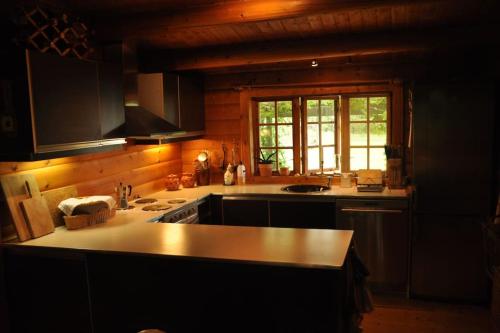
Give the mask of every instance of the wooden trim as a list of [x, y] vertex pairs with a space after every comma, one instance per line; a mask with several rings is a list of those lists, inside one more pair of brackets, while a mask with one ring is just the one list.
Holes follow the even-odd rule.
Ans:
[[342, 127], [341, 134], [342, 138], [341, 155], [341, 168], [342, 172], [346, 172], [349, 170], [350, 158], [349, 141], [350, 143], [349, 120], [349, 109], [348, 104], [349, 100], [349, 96], [345, 95], [341, 95], [341, 119]]
[[293, 150], [294, 154], [293, 165], [293, 173], [300, 173], [301, 171], [300, 146], [301, 147], [300, 141], [301, 139], [301, 129], [300, 124], [301, 114], [300, 97], [295, 97], [292, 101], [293, 128]]
[[240, 140], [240, 158], [243, 162], [247, 169], [246, 179], [250, 180], [253, 178], [253, 174], [251, 170], [253, 169], [253, 165], [251, 147], [251, 143], [254, 136], [252, 134], [252, 129], [253, 123], [251, 117], [251, 113], [248, 112], [249, 107], [248, 92], [246, 91], [241, 91], [239, 96], [240, 100], [239, 107], [240, 105], [240, 129], [241, 133]]

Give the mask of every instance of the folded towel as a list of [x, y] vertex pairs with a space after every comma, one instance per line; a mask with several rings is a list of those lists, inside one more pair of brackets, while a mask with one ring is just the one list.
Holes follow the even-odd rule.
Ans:
[[[89, 206], [95, 205], [96, 210], [102, 209], [102, 205], [106, 205], [109, 210], [114, 207], [116, 203], [113, 197], [109, 196], [89, 196], [87, 197], [69, 198], [59, 203], [58, 207], [65, 215], [70, 216], [75, 213], [84, 214], [92, 214], [93, 209]], [[84, 204], [87, 208], [85, 209], [80, 209]]]

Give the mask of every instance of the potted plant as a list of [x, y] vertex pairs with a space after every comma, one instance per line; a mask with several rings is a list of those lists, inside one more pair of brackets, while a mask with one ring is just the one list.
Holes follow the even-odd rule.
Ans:
[[279, 172], [280, 175], [283, 176], [288, 176], [290, 173], [289, 167], [285, 164], [287, 163], [280, 163]]
[[271, 153], [266, 156], [264, 154], [261, 149], [260, 154], [259, 163], [258, 167], [260, 176], [272, 176], [272, 172], [274, 160], [271, 159], [275, 153], [275, 152]]

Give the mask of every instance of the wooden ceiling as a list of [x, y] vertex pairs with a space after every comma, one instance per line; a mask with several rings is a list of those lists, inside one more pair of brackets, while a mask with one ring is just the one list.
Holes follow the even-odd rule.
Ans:
[[323, 59], [391, 53], [421, 52], [439, 46], [462, 41], [472, 45], [479, 40], [492, 44], [499, 40], [499, 0], [225, 0], [196, 0], [192, 1], [174, 0], [85, 0], [56, 0], [65, 6], [94, 21], [99, 38], [103, 41], [126, 40], [136, 40], [144, 49], [161, 50], [169, 57], [168, 68], [181, 70], [194, 69], [208, 70], [217, 68], [273, 64], [319, 58]]

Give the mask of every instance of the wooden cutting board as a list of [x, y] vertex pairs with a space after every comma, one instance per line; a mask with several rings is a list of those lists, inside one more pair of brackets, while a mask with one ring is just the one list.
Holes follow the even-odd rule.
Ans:
[[25, 183], [28, 182], [34, 197], [40, 196], [40, 192], [35, 177], [30, 174], [23, 174], [21, 175], [7, 175], [0, 177], [0, 181], [13, 224], [14, 224], [19, 241], [24, 241], [32, 238], [21, 207], [19, 202], [31, 198], [27, 192]]
[[54, 232], [54, 224], [45, 199], [39, 195], [38, 197], [34, 197], [21, 201], [21, 207], [23, 211], [28, 227], [33, 238], [37, 238], [48, 234]]
[[49, 211], [52, 217], [53, 222], [56, 227], [59, 226], [66, 225], [63, 218], [64, 214], [58, 207], [59, 203], [64, 200], [70, 198], [78, 197], [78, 193], [75, 186], [68, 186], [66, 187], [60, 188], [43, 192], [42, 193], [42, 197], [46, 200]]

